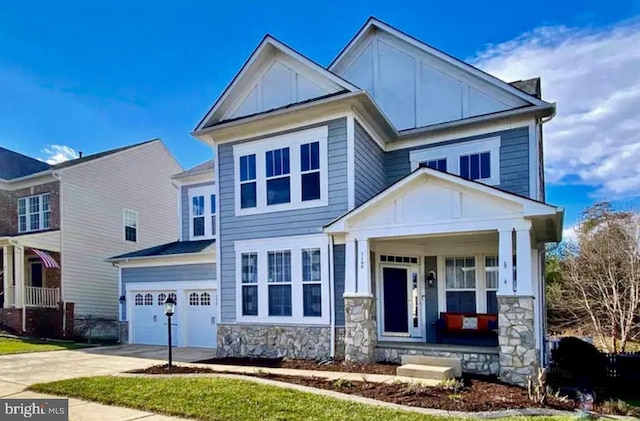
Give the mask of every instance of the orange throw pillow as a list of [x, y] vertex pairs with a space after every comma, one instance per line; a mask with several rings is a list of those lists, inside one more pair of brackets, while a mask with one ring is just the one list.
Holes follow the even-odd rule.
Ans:
[[448, 314], [445, 317], [447, 329], [450, 330], [461, 330], [462, 328], [462, 315], [458, 315]]

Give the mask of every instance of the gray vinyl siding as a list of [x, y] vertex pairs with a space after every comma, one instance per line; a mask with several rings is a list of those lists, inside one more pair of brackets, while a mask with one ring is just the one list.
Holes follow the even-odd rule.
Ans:
[[356, 120], [354, 133], [355, 141], [354, 147], [355, 171], [355, 206], [357, 207], [384, 189], [386, 184], [385, 153], [378, 145], [368, 134], [360, 124]]
[[410, 163], [410, 152], [440, 146], [449, 145], [486, 138], [499, 136], [501, 140], [500, 145], [500, 183], [497, 187], [510, 192], [529, 197], [529, 132], [527, 127], [513, 129], [447, 141], [429, 145], [410, 148], [388, 152], [386, 156], [387, 177], [387, 186], [394, 183], [411, 172]]
[[[213, 185], [213, 182], [207, 182], [201, 183], [181, 186], [181, 207], [180, 205], [181, 213], [181, 225], [182, 241], [188, 241], [190, 237], [189, 226], [189, 196], [188, 192], [189, 188], [195, 188], [204, 186]], [[214, 227], [215, 230], [215, 224]]]
[[267, 136], [270, 137], [321, 126], [328, 126], [328, 206], [241, 216], [235, 217], [235, 189], [233, 145], [261, 139], [265, 137], [258, 137], [218, 146], [218, 157], [219, 203], [218, 216], [220, 220], [220, 254], [218, 262], [221, 266], [221, 302], [222, 322], [234, 322], [236, 313], [235, 261], [234, 242], [242, 240], [315, 234], [321, 233], [322, 226], [341, 215], [347, 211], [347, 172], [346, 119], [343, 118]]
[[345, 275], [346, 253], [346, 249], [345, 245], [335, 245], [333, 254], [334, 258], [334, 278], [335, 324], [337, 326], [344, 326], [345, 321], [344, 306], [344, 300], [343, 296], [345, 289]]
[[[216, 280], [216, 263], [203, 263], [201, 264], [191, 264], [167, 266], [144, 267], [122, 268], [122, 294], [126, 295], [126, 285], [129, 283], [147, 283], [154, 284], [166, 282], [193, 281], [209, 281]], [[126, 320], [126, 306], [122, 306], [122, 320]]]

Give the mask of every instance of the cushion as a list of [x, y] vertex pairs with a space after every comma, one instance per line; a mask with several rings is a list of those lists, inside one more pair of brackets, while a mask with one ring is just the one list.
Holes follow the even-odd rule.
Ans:
[[497, 319], [496, 315], [490, 314], [480, 314], [482, 315], [478, 315], [478, 330], [483, 331], [489, 331], [489, 322], [493, 320], [494, 321], [498, 320]]
[[446, 325], [448, 330], [461, 330], [462, 328], [462, 321], [463, 317], [461, 315], [447, 314], [445, 316]]
[[479, 329], [478, 328], [478, 318], [476, 317], [463, 317], [462, 324], [462, 329], [475, 330]]

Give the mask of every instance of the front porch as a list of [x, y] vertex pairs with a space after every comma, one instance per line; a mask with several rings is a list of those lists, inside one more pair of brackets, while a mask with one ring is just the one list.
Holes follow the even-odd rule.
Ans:
[[562, 224], [562, 211], [548, 205], [428, 168], [420, 168], [374, 198], [325, 227], [326, 232], [345, 245], [345, 359], [359, 361], [396, 360], [403, 354], [438, 356], [453, 356], [460, 359], [468, 371], [499, 375], [505, 381], [523, 385], [543, 359], [545, 313], [543, 283], [543, 258], [544, 242], [558, 241]]

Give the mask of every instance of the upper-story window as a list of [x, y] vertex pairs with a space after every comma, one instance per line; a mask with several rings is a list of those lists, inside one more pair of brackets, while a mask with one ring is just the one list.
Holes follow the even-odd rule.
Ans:
[[138, 214], [137, 212], [125, 209], [124, 212], [124, 241], [137, 242], [138, 234], [137, 230], [138, 228]]
[[194, 187], [188, 188], [189, 204], [189, 239], [193, 240], [206, 239], [214, 238], [216, 231], [216, 196], [213, 194], [214, 188], [213, 184], [208, 186]]
[[49, 193], [20, 198], [18, 200], [18, 229], [19, 233], [49, 229], [51, 224], [50, 220], [51, 216], [50, 197]]
[[324, 127], [312, 129], [234, 146], [236, 206], [236, 215], [242, 215], [328, 205], [328, 169], [327, 146], [328, 127]]
[[478, 181], [491, 185], [500, 185], [500, 137], [458, 143], [450, 145], [440, 146], [411, 151], [410, 158], [412, 169], [417, 168], [419, 164], [424, 163], [428, 167], [458, 175], [466, 179]]

